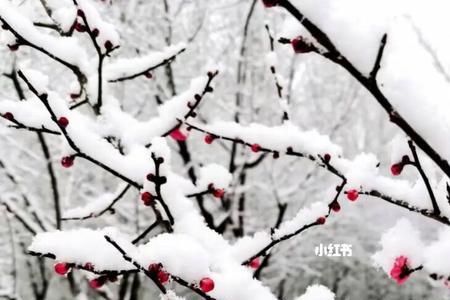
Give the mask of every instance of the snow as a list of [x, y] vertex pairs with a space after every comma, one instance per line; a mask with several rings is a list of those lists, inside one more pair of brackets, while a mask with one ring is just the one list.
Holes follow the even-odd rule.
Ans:
[[269, 67], [276, 66], [277, 66], [278, 61], [276, 53], [271, 51], [266, 56], [266, 62]]
[[74, 6], [62, 6], [60, 7], [59, 7], [53, 11], [52, 18], [59, 24], [61, 28], [64, 32], [68, 32], [70, 30], [76, 19], [77, 13], [77, 11]]
[[65, 37], [55, 37], [48, 34], [45, 34], [38, 30], [28, 18], [19, 13], [19, 8], [6, 1], [2, 1], [0, 4], [0, 16], [22, 37], [29, 42], [43, 49], [52, 55], [72, 65], [77, 66], [84, 70], [90, 69], [86, 63], [88, 61], [86, 53], [82, 47], [79, 44], [77, 38]]
[[134, 268], [123, 260], [119, 252], [106, 242], [104, 235], [111, 236], [127, 253], [131, 258], [145, 267], [152, 263], [161, 263], [167, 272], [196, 284], [203, 278], [208, 277], [215, 281], [216, 288], [209, 294], [213, 297], [226, 300], [241, 299], [250, 299], [255, 296], [263, 300], [276, 300], [270, 290], [252, 277], [252, 273], [246, 267], [241, 265], [243, 256], [236, 255], [237, 251], [220, 235], [207, 227], [191, 200], [185, 197], [179, 185], [179, 177], [171, 173], [169, 154], [166, 139], [162, 138], [155, 138], [149, 151], [153, 151], [164, 158], [164, 173], [167, 178], [167, 183], [161, 186], [162, 197], [169, 207], [175, 219], [174, 233], [164, 233], [151, 238], [147, 243], [136, 247], [130, 243], [128, 238], [115, 229], [109, 228], [95, 230], [87, 229], [48, 232], [37, 235], [30, 246], [29, 250], [40, 253], [53, 253], [58, 261], [80, 264], [91, 262], [98, 270], [126, 270]]
[[[195, 78], [186, 91], [166, 101], [158, 108], [157, 116], [145, 121], [137, 121], [133, 115], [122, 110], [120, 101], [107, 96], [99, 118], [69, 110], [66, 100], [48, 90], [48, 78], [37, 71], [22, 69], [39, 93], [47, 92], [49, 104], [57, 117], [64, 116], [71, 120], [66, 132], [81, 151], [149, 191], [154, 191], [154, 184], [144, 178], [154, 170], [151, 154], [164, 158], [160, 171], [168, 180], [161, 187], [161, 198], [157, 207], [163, 212], [162, 201], [167, 204], [175, 219], [172, 233], [164, 233], [152, 237], [144, 244], [136, 247], [130, 243], [131, 238], [114, 228], [94, 229], [86, 228], [40, 233], [34, 239], [28, 250], [39, 253], [56, 255], [56, 261], [83, 265], [88, 262], [94, 265], [96, 270], [131, 270], [136, 267], [124, 260], [121, 254], [105, 240], [104, 235], [111, 236], [133, 259], [145, 267], [152, 263], [161, 263], [167, 272], [196, 285], [203, 277], [211, 277], [217, 286], [210, 294], [214, 298], [226, 300], [247, 299], [270, 300], [277, 299], [267, 287], [253, 278], [252, 270], [240, 265], [273, 241], [290, 235], [328, 214], [329, 208], [326, 202], [317, 202], [303, 208], [290, 220], [283, 222], [273, 235], [263, 231], [239, 239], [233, 244], [217, 233], [207, 227], [193, 200], [185, 197], [188, 183], [171, 169], [171, 151], [163, 135], [185, 120], [185, 116], [196, 95], [202, 93], [209, 79], [207, 75]], [[342, 148], [316, 130], [304, 130], [288, 122], [280, 126], [271, 127], [259, 124], [242, 125], [231, 122], [217, 121], [211, 124], [197, 125], [216, 135], [242, 140], [249, 144], [259, 144], [262, 148], [286, 153], [288, 148], [312, 157], [316, 160], [325, 154], [331, 154], [331, 164], [348, 179], [347, 187], [365, 191], [376, 190], [420, 208], [430, 209], [431, 205], [422, 180], [412, 181], [394, 179], [380, 174], [379, 160], [374, 154], [362, 153], [351, 159], [344, 158]], [[303, 0], [294, 2], [335, 40], [338, 47], [365, 75], [371, 70], [381, 36], [387, 29], [386, 23], [391, 17], [383, 15], [367, 19], [364, 12], [373, 11], [380, 12], [374, 1], [363, 2], [354, 0], [324, 1]], [[450, 129], [446, 124], [448, 105], [434, 99], [449, 89], [439, 80], [434, 81], [436, 93], [404, 89], [414, 82], [415, 88], [422, 83], [392, 76], [385, 65], [392, 60], [413, 68], [407, 55], [402, 62], [389, 44], [389, 52], [380, 75], [384, 91], [395, 99], [395, 105], [415, 124], [419, 124], [420, 132], [431, 139], [441, 152], [450, 154], [450, 146], [438, 140], [435, 128], [443, 128], [442, 132], [447, 136]], [[407, 220], [400, 220], [395, 227], [386, 232], [381, 239], [381, 250], [373, 256], [375, 263], [389, 274], [395, 259], [405, 255], [414, 268], [422, 263], [427, 271], [450, 275], [450, 264], [440, 260], [450, 249], [450, 231], [443, 231], [436, 242], [425, 248], [416, 229]], [[0, 15], [28, 40], [42, 47], [54, 55], [84, 70], [89, 70], [85, 52], [78, 45], [76, 38], [58, 38], [41, 33], [10, 4], [0, 3]], [[105, 65], [105, 80], [113, 80], [145, 72], [182, 51], [187, 45], [180, 44], [137, 58], [120, 59]], [[0, 113], [12, 112], [18, 121], [36, 128], [43, 127], [59, 131], [59, 127], [50, 120], [48, 112], [39, 100], [33, 97], [24, 102], [0, 101]], [[90, 0], [78, 0], [91, 27], [101, 30], [97, 40], [102, 47], [107, 40], [119, 46], [119, 36], [112, 24], [104, 22]], [[215, 163], [204, 166], [200, 170], [197, 189], [204, 190], [211, 184], [216, 188], [226, 189], [232, 181], [232, 176], [225, 167]], [[65, 212], [63, 217], [71, 218], [100, 213], [110, 204], [114, 194], [105, 194], [93, 201]], [[296, 300], [334, 300], [334, 294], [324, 286], [312, 285]], [[392, 162], [398, 162], [407, 150], [403, 136], [393, 140]], [[431, 105], [420, 112], [428, 114], [438, 111], [429, 123], [423, 122], [423, 116], [413, 109], [419, 101], [426, 101]], [[110, 135], [122, 140], [124, 155], [104, 139]], [[445, 179], [439, 183], [437, 197], [440, 204], [447, 204], [445, 197]], [[55, 19], [74, 18], [74, 10], [56, 10]], [[96, 87], [95, 72], [87, 72], [90, 91]], [[266, 62], [272, 66], [278, 64], [275, 52], [266, 55]], [[169, 300], [182, 299], [170, 291], [160, 299]], [[274, 78], [281, 83], [285, 81], [280, 74]], [[450, 209], [446, 205], [443, 214], [450, 215]], [[349, 20], [348, 13], [351, 6], [353, 16]], [[282, 108], [287, 111], [287, 105], [282, 100]], [[424, 74], [432, 71], [424, 67]], [[404, 99], [412, 99], [413, 105]], [[67, 147], [67, 141], [63, 141], [63, 146]], [[68, 21], [62, 26], [67, 29]], [[355, 39], [356, 34], [364, 37]], [[183, 124], [181, 130], [187, 130]]]
[[420, 234], [407, 219], [400, 219], [395, 225], [382, 235], [380, 243], [381, 249], [372, 256], [375, 265], [382, 268], [387, 274], [389, 274], [397, 257], [404, 256], [408, 259], [409, 264], [411, 268], [415, 268], [421, 265], [423, 260], [423, 256], [424, 246], [420, 237]]
[[327, 215], [329, 210], [328, 204], [324, 202], [316, 202], [307, 207], [305, 207], [300, 210], [295, 217], [288, 221], [283, 222], [275, 231], [273, 235], [273, 239], [279, 239], [283, 237], [294, 233], [298, 230], [307, 225], [314, 223], [319, 217], [323, 217]]
[[308, 286], [306, 292], [301, 296], [295, 299], [298, 300], [334, 300], [336, 295], [332, 292], [326, 287], [322, 285], [317, 284], [313, 284], [315, 285]]
[[431, 209], [432, 206], [424, 184], [421, 178], [417, 174], [417, 180], [413, 182], [403, 179], [398, 179], [380, 174], [380, 168], [376, 167], [379, 163], [378, 159], [374, 154], [368, 153], [360, 153], [352, 160], [341, 158], [332, 160], [332, 164], [346, 177], [348, 181], [346, 186], [346, 190], [353, 189], [370, 192], [371, 191], [377, 191], [392, 198], [394, 200], [401, 200], [412, 206], [418, 207], [421, 209]]
[[184, 120], [184, 117], [190, 110], [188, 103], [194, 101], [194, 96], [202, 93], [208, 81], [208, 76], [200, 76], [192, 80], [190, 86], [186, 91], [181, 93], [166, 101], [158, 107], [158, 116], [142, 122], [136, 120], [130, 115], [122, 110], [118, 104], [108, 103], [102, 107], [102, 114], [104, 122], [108, 124], [108, 132], [121, 139], [125, 147], [132, 144], [139, 144], [144, 145], [150, 142], [153, 137], [161, 136], [169, 131], [179, 124], [179, 120]]
[[[423, 45], [423, 40], [428, 41], [429, 36], [434, 37], [433, 42], [444, 49], [449, 46], [441, 42], [440, 36], [445, 34], [443, 23], [432, 21], [438, 19], [442, 11], [448, 10], [448, 3], [444, 1], [433, 1], [425, 6], [423, 1], [389, 0], [376, 1], [372, 0], [326, 0], [322, 1], [308, 0], [295, 0], [291, 1], [301, 12], [327, 35], [341, 53], [364, 75], [368, 76], [372, 69], [379, 49], [381, 39], [384, 34], [388, 34], [388, 42], [384, 52], [380, 71], [377, 77], [380, 89], [396, 110], [444, 159], [450, 160], [450, 145], [444, 142], [450, 133], [450, 124], [447, 117], [450, 111], [450, 104], [446, 101], [442, 101], [442, 95], [450, 94], [450, 87], [448, 83], [448, 77], [437, 67], [433, 57]], [[299, 29], [299, 23], [289, 17], [282, 32], [291, 37], [304, 33], [305, 29]], [[416, 32], [415, 27], [424, 28], [423, 32]], [[429, 48], [434, 51], [434, 44], [430, 43]], [[425, 119], [424, 116], [433, 116]]]
[[[120, 46], [120, 39], [119, 35], [116, 30], [114, 25], [108, 22], [104, 21], [100, 14], [95, 7], [91, 0], [77, 0], [78, 6], [84, 13], [87, 20], [88, 25], [91, 30], [98, 29], [99, 33], [98, 37], [96, 38], [97, 42], [104, 52], [106, 51], [105, 47], [105, 43], [108, 41], [112, 43], [113, 47]], [[82, 20], [80, 24], [83, 24]]]
[[393, 4], [391, 0], [384, 0], [380, 1], [368, 0], [363, 1], [357, 0], [324, 0], [319, 2], [312, 0], [295, 0], [291, 2], [310, 20], [329, 36], [340, 52], [344, 55], [365, 74], [369, 74], [372, 69], [378, 50], [382, 35], [388, 31], [392, 22], [399, 13], [400, 0]]
[[152, 69], [166, 61], [175, 56], [186, 49], [186, 44], [182, 43], [181, 43], [167, 47], [160, 51], [156, 51], [149, 53], [146, 55], [134, 58], [122, 58], [105, 66], [105, 76], [107, 80], [112, 81], [122, 78], [129, 77], [142, 73], [150, 69]]
[[169, 234], [165, 233], [152, 238], [150, 242], [138, 248], [137, 253], [134, 257], [142, 266], [147, 266], [153, 263], [161, 263], [166, 271], [171, 274], [182, 278], [190, 282], [199, 282], [202, 278], [210, 276], [210, 272], [209, 268], [211, 264], [212, 255], [205, 250], [197, 241], [188, 235], [184, 234]]
[[[334, 156], [340, 155], [342, 151], [341, 147], [331, 142], [328, 136], [320, 134], [317, 130], [302, 130], [291, 123], [287, 122], [280, 126], [269, 127], [264, 125], [253, 123], [247, 126], [242, 125], [237, 123], [221, 121], [217, 121], [211, 124], [203, 125], [199, 124], [198, 127], [202, 128], [212, 133], [217, 136], [224, 136], [232, 138], [241, 139], [248, 143], [252, 144], [257, 143], [262, 147], [278, 151], [282, 153], [286, 152], [288, 147], [292, 147], [294, 152], [306, 153], [314, 156], [319, 155], [323, 155], [327, 153]], [[193, 123], [196, 127], [197, 124]]]
[[123, 191], [127, 185], [123, 185], [118, 188], [117, 192], [113, 193], [105, 193], [101, 195], [93, 200], [86, 203], [86, 205], [73, 208], [66, 210], [63, 214], [63, 218], [69, 219], [76, 218], [82, 218], [90, 216], [95, 216], [102, 212], [111, 205], [113, 200], [117, 198]]
[[219, 189], [224, 189], [228, 188], [232, 180], [232, 175], [224, 166], [214, 163], [202, 166], [199, 172], [199, 178], [198, 182], [197, 187], [199, 191], [203, 191], [207, 190], [209, 185], [212, 184], [214, 188]]
[[50, 253], [56, 256], [55, 260], [59, 262], [71, 263], [84, 266], [87, 262], [91, 263], [96, 271], [127, 270], [136, 269], [132, 264], [125, 261], [120, 253], [105, 240], [104, 235], [112, 236], [116, 240], [120, 241], [127, 239], [114, 228], [106, 228], [98, 230], [94, 230], [85, 228], [71, 230], [43, 232], [35, 236], [28, 250], [38, 253], [45, 254]]
[[442, 228], [439, 233], [437, 240], [432, 243], [426, 247], [423, 253], [424, 257], [423, 265], [425, 270], [430, 274], [434, 273], [439, 275], [450, 276], [450, 261], [448, 258], [448, 254], [450, 250], [450, 230], [447, 228]]
[[41, 72], [36, 70], [20, 68], [22, 72], [25, 76], [27, 78], [32, 82], [33, 82], [33, 86], [39, 94], [43, 94], [47, 92], [47, 87], [49, 83], [49, 77], [45, 75]]
[[[57, 131], [59, 130], [55, 123], [49, 118], [49, 115], [44, 106], [40, 100], [36, 98], [31, 98], [24, 101], [4, 100], [0, 101], [0, 112], [2, 115], [7, 112], [11, 112], [14, 116], [15, 121], [16, 119], [20, 124], [25, 124], [30, 127], [37, 128], [45, 127], [47, 129]], [[12, 124], [8, 122], [8, 125]]]
[[258, 232], [251, 236], [247, 236], [243, 237], [236, 242], [233, 246], [231, 251], [231, 255], [238, 261], [244, 262], [251, 258], [256, 254], [262, 249], [266, 247], [272, 241], [269, 233], [265, 232]]
[[73, 208], [68, 210], [63, 213], [63, 218], [68, 219], [77, 218], [81, 218], [89, 216], [95, 216], [101, 212], [108, 207], [111, 203], [111, 199], [113, 198], [113, 194], [107, 193], [102, 195], [96, 199], [88, 203], [84, 206]]
[[398, 163], [402, 161], [403, 156], [407, 155], [408, 156], [412, 159], [411, 155], [411, 151], [408, 145], [408, 141], [406, 137], [401, 134], [397, 134], [392, 140], [390, 144], [391, 146], [391, 160], [390, 160], [392, 164]]
[[391, 101], [396, 110], [416, 129], [439, 154], [446, 158], [450, 158], [450, 146], [443, 139], [450, 134], [450, 124], [447, 117], [450, 110], [450, 104], [446, 101], [442, 101], [442, 96], [450, 93], [450, 86], [446, 80], [436, 69], [429, 53], [419, 46], [416, 34], [412, 32], [411, 25], [405, 21], [406, 24], [399, 24], [390, 36], [390, 52], [386, 57], [379, 75], [383, 83], [382, 90]]
[[183, 297], [179, 297], [172, 291], [168, 290], [166, 294], [161, 294], [160, 297], [161, 300], [184, 300], [187, 299]]

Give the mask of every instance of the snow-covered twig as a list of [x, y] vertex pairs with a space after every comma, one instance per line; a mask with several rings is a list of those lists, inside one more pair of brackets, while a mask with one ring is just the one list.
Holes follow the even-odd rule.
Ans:
[[131, 185], [137, 188], [141, 188], [141, 185], [129, 178], [121, 174], [112, 168], [99, 161], [85, 153], [81, 151], [77, 145], [72, 139], [68, 133], [65, 127], [58, 123], [58, 119], [51, 107], [48, 101], [48, 94], [40, 94], [24, 74], [21, 70], [18, 74], [20, 78], [22, 78], [27, 85], [30, 90], [39, 98], [46, 108], [50, 114], [53, 122], [58, 126], [71, 148], [76, 152], [76, 156], [83, 158], [97, 165], [115, 176], [120, 178]]
[[[89, 36], [96, 50], [98, 56], [97, 81], [97, 92], [97, 103], [93, 106], [98, 115], [103, 104], [103, 66], [105, 58], [109, 56], [113, 51], [119, 48], [119, 46], [112, 45], [111, 41], [105, 43], [105, 51], [103, 51], [97, 40], [100, 28], [92, 28], [82, 7], [79, 5], [77, 0], [73, 0], [73, 3], [77, 6], [78, 10], [78, 14], [84, 22], [85, 29]], [[98, 30], [95, 33], [94, 30]]]
[[161, 136], [167, 136], [172, 132], [178, 128], [190, 118], [192, 117], [196, 117], [197, 113], [195, 111], [196, 109], [200, 104], [202, 100], [207, 93], [212, 93], [213, 89], [211, 85], [214, 79], [219, 73], [217, 70], [215, 71], [211, 71], [207, 73], [208, 79], [208, 80], [202, 92], [199, 94], [194, 95], [194, 101], [188, 103], [189, 111], [184, 115], [182, 119], [178, 119], [179, 124], [175, 126]]
[[450, 226], [450, 221], [447, 217], [435, 214], [434, 211], [429, 210], [414, 206], [403, 200], [395, 199], [376, 190], [371, 190], [369, 191], [363, 190], [358, 193], [364, 195], [365, 195], [381, 199], [395, 205], [406, 209], [410, 211], [435, 220], [446, 225]]
[[112, 210], [114, 206], [117, 202], [121, 200], [128, 190], [130, 189], [131, 185], [127, 184], [109, 203], [106, 207], [102, 208], [99, 212], [91, 212], [85, 215], [79, 216], [63, 217], [62, 219], [63, 221], [76, 220], [84, 220], [92, 218], [96, 218], [101, 216], [107, 212]]
[[[161, 190], [161, 186], [167, 182], [167, 178], [166, 177], [161, 175], [160, 168], [163, 163], [164, 163], [164, 159], [161, 157], [156, 157], [155, 153], [152, 153], [151, 156], [155, 166], [155, 172], [152, 177], [152, 181], [155, 185], [156, 198], [161, 204], [168, 218], [169, 222], [170, 225], [174, 225], [174, 218], [171, 213], [169, 208], [165, 202], [162, 195]], [[148, 176], [147, 179], [151, 179]]]
[[[450, 176], [450, 163], [440, 155], [411, 124], [402, 117], [399, 112], [395, 110], [389, 99], [385, 96], [372, 76], [366, 76], [359, 71], [337, 48], [327, 35], [288, 0], [279, 0], [277, 4], [284, 8], [306, 28], [310, 33], [327, 51], [322, 55], [344, 68], [370, 92], [386, 112], [390, 118], [390, 120], [404, 131], [415, 143], [418, 147], [424, 151], [447, 176]], [[379, 66], [386, 43], [386, 36], [384, 35], [380, 42], [379, 53], [373, 70], [378, 71]]]
[[[124, 75], [116, 76], [113, 78], [109, 78], [107, 82], [121, 82], [134, 79], [141, 76], [147, 76], [152, 71], [160, 67], [171, 63], [175, 60], [177, 56], [181, 54], [187, 49], [184, 47], [179, 48], [181, 49], [177, 49], [177, 52], [173, 54], [172, 53], [167, 57], [164, 52], [160, 55], [159, 59], [154, 61], [152, 60], [150, 65], [144, 67], [144, 69]], [[143, 67], [140, 65], [146, 61], [144, 61], [145, 57], [144, 57], [142, 62], [137, 60], [132, 63], [139, 64], [139, 68], [142, 69]], [[114, 64], [109, 66], [110, 69], [114, 68]]]
[[[331, 206], [338, 199], [347, 183], [348, 182], [344, 179], [341, 185], [337, 186], [335, 196], [329, 204], [328, 213], [322, 216], [319, 216], [315, 221], [304, 224], [300, 222], [301, 226], [300, 228], [294, 229], [285, 230], [279, 230], [278, 228], [272, 228], [271, 233], [271, 237], [272, 241], [258, 252], [243, 262], [243, 266], [249, 264], [255, 259], [261, 256], [267, 255], [268, 251], [278, 244], [289, 239], [298, 235], [312, 227], [323, 225], [328, 217], [329, 217], [332, 210]], [[311, 216], [305, 216], [305, 218], [311, 218]], [[277, 224], [279, 228], [280, 226], [282, 224]], [[280, 235], [280, 231], [283, 233]]]

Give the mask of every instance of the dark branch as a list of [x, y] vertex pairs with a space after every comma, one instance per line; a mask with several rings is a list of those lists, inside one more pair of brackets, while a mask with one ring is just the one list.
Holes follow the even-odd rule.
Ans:
[[63, 221], [76, 220], [84, 220], [92, 218], [96, 218], [101, 216], [107, 212], [112, 211], [115, 204], [123, 198], [123, 197], [130, 188], [131, 186], [129, 183], [111, 202], [108, 206], [98, 213], [96, 214], [90, 214], [86, 216], [80, 217], [66, 218], [62, 218]]
[[321, 54], [324, 56], [344, 68], [370, 92], [387, 113], [391, 121], [399, 127], [414, 141], [416, 145], [424, 151], [439, 167], [449, 178], [450, 176], [450, 163], [444, 158], [415, 130], [394, 108], [390, 102], [379, 88], [377, 84], [371, 78], [364, 75], [344, 56], [339, 52], [327, 35], [308, 19], [293, 5], [287, 0], [280, 0], [279, 5], [283, 7], [297, 19], [311, 34], [322, 46], [326, 48], [328, 52]]
[[381, 40], [380, 46], [373, 69], [370, 74], [370, 79], [376, 82], [376, 78], [380, 68], [386, 44], [387, 44], [387, 34], [384, 34]]

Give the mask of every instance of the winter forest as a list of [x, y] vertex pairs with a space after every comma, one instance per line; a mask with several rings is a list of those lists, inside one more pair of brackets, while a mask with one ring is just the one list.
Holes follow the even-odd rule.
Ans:
[[0, 299], [29, 300], [101, 299], [114, 300], [172, 300], [195, 299], [220, 300], [391, 300], [450, 299], [450, 99], [450, 43], [447, 39], [449, 2], [445, 0], [27, 0], [0, 0]]

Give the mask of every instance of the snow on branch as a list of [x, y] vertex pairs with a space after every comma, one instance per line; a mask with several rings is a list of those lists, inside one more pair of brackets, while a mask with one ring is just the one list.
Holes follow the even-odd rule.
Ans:
[[185, 43], [181, 43], [176, 45], [170, 46], [160, 51], [152, 52], [144, 56], [133, 58], [122, 58], [105, 66], [105, 78], [110, 82], [118, 82], [135, 79], [140, 76], [152, 77], [151, 71], [172, 62], [179, 55], [185, 51], [186, 47]]
[[212, 140], [217, 139], [222, 139], [239, 143], [249, 147], [254, 152], [271, 152], [276, 156], [282, 154], [292, 155], [304, 157], [316, 161], [320, 160], [318, 155], [323, 156], [327, 154], [334, 156], [339, 156], [342, 151], [341, 147], [336, 145], [331, 142], [328, 136], [322, 135], [315, 130], [310, 130], [304, 131], [290, 123], [286, 123], [280, 126], [270, 127], [259, 124], [251, 124], [247, 126], [232, 122], [216, 122], [212, 124], [204, 125], [192, 122], [186, 124], [193, 129], [208, 134]]
[[65, 263], [71, 266], [99, 274], [108, 273], [123, 273], [129, 271], [135, 270], [134, 266], [128, 262], [123, 260], [121, 255], [104, 239], [104, 235], [109, 235], [118, 240], [126, 240], [126, 238], [114, 228], [107, 228], [96, 230], [83, 228], [71, 230], [42, 232], [36, 235], [27, 250], [33, 255], [49, 257], [59, 262]]
[[308, 287], [305, 293], [301, 296], [295, 299], [296, 300], [334, 300], [336, 295], [332, 292], [326, 287], [321, 285], [316, 284]]
[[101, 216], [107, 212], [114, 211], [113, 207], [117, 202], [121, 200], [129, 189], [130, 189], [131, 185], [125, 183], [125, 186], [119, 187], [118, 191], [115, 196], [112, 194], [105, 194], [92, 201], [87, 203], [85, 206], [73, 208], [68, 210], [63, 213], [62, 220], [84, 220], [92, 218], [96, 218]]
[[[355, 201], [360, 194], [372, 196], [421, 214], [445, 224], [450, 225], [449, 216], [432, 210], [431, 202], [425, 200], [427, 196], [427, 190], [421, 182], [411, 185], [409, 181], [396, 179], [379, 174], [379, 160], [372, 154], [362, 153], [351, 160], [341, 156], [341, 148], [337, 145], [333, 144], [327, 136], [323, 136], [315, 131], [303, 131], [289, 123], [276, 127], [269, 127], [258, 124], [253, 124], [246, 126], [231, 122], [218, 122], [211, 124], [202, 124], [191, 122], [185, 122], [189, 129], [206, 134], [205, 139], [206, 144], [212, 144], [215, 139], [219, 139], [244, 145], [253, 152], [271, 153], [277, 159], [281, 154], [289, 156], [302, 157], [314, 162], [320, 167], [344, 180], [349, 189], [345, 193], [350, 201]], [[439, 188], [440, 192], [435, 201], [441, 202], [445, 201], [446, 192]], [[437, 187], [429, 187], [435, 190]], [[445, 214], [450, 212], [446, 209]]]
[[280, 239], [286, 236], [290, 236], [294, 234], [301, 228], [309, 224], [314, 223], [321, 217], [327, 216], [329, 211], [329, 205], [325, 203], [321, 202], [315, 202], [310, 207], [306, 207], [300, 210], [293, 219], [284, 222], [280, 225], [278, 229], [275, 229], [272, 238], [276, 239]]
[[86, 53], [75, 38], [69, 37], [56, 37], [40, 32], [28, 18], [19, 13], [19, 9], [4, 0], [0, 5], [0, 20], [4, 29], [8, 30], [11, 34], [10, 38], [9, 47], [12, 50], [16, 50], [21, 46], [29, 46], [43, 53], [67, 67], [75, 73], [78, 78], [84, 78], [83, 71], [89, 70], [89, 66], [85, 63], [88, 61]]
[[[427, 92], [419, 91], [411, 93], [411, 97], [405, 97], [404, 93], [398, 94], [398, 87], [394, 85], [389, 88], [377, 86], [377, 76], [387, 45], [387, 37], [385, 31], [381, 33], [377, 46], [368, 49], [366, 43], [362, 43], [365, 51], [354, 51], [354, 43], [345, 43], [349, 38], [342, 33], [344, 29], [348, 31], [353, 30], [340, 24], [336, 30], [336, 21], [330, 22], [325, 21], [333, 18], [320, 18], [314, 14], [314, 4], [293, 3], [288, 0], [276, 0], [275, 4], [285, 9], [305, 27], [319, 45], [325, 48], [325, 51], [316, 51], [328, 59], [341, 66], [346, 70], [369, 91], [389, 116], [390, 120], [405, 132], [420, 149], [424, 151], [446, 175], [450, 177], [450, 166], [448, 157], [450, 152], [447, 144], [442, 143], [443, 138], [436, 134], [430, 134], [436, 126], [447, 127], [447, 123], [444, 115], [431, 122], [422, 122], [418, 121], [423, 114], [422, 110], [413, 110], [411, 104], [412, 98], [427, 105], [430, 98]], [[370, 70], [366, 72], [368, 64], [366, 56], [350, 55], [352, 49], [354, 53], [367, 53], [367, 50], [373, 52], [375, 58]], [[319, 24], [334, 33], [334, 40], [321, 28]], [[448, 87], [437, 84], [436, 87], [443, 91], [448, 91]], [[361, 35], [357, 38], [372, 37], [374, 33]], [[373, 25], [377, 30], [370, 29], [375, 32], [380, 29], [374, 21]], [[414, 86], [417, 81], [411, 79], [410, 86]], [[345, 48], [346, 53], [341, 52], [339, 48]], [[369, 40], [368, 44], [373, 46], [373, 41]], [[400, 82], [404, 86], [405, 80]], [[303, 11], [309, 12], [307, 16]], [[307, 52], [314, 51], [309, 48]], [[440, 106], [445, 110], [446, 106]], [[389, 99], [388, 95], [394, 96]], [[424, 97], [421, 100], [418, 96]], [[331, 12], [327, 11], [325, 15]]]
[[381, 267], [384, 272], [400, 285], [405, 283], [415, 272], [419, 271], [428, 273], [430, 278], [441, 283], [447, 287], [450, 276], [450, 264], [448, 263], [447, 254], [450, 249], [449, 236], [450, 238], [450, 232], [448, 228], [443, 228], [439, 233], [437, 239], [425, 245], [421, 238], [420, 233], [407, 219], [401, 219], [391, 228], [383, 234], [380, 241], [381, 249], [374, 254], [372, 258], [376, 266]]
[[213, 79], [217, 76], [218, 71], [210, 71], [204, 76], [197, 77], [192, 80], [189, 88], [185, 91], [164, 102], [162, 105], [158, 106], [158, 115], [146, 121], [140, 122], [128, 114], [122, 111], [120, 107], [107, 104], [103, 106], [102, 115], [110, 125], [110, 132], [115, 136], [121, 140], [124, 147], [135, 144], [148, 145], [154, 137], [163, 136], [167, 136], [173, 133], [174, 138], [181, 139], [186, 138], [186, 133], [182, 133], [180, 127], [184, 121], [196, 116], [195, 111], [208, 92], [213, 92], [212, 83]]

